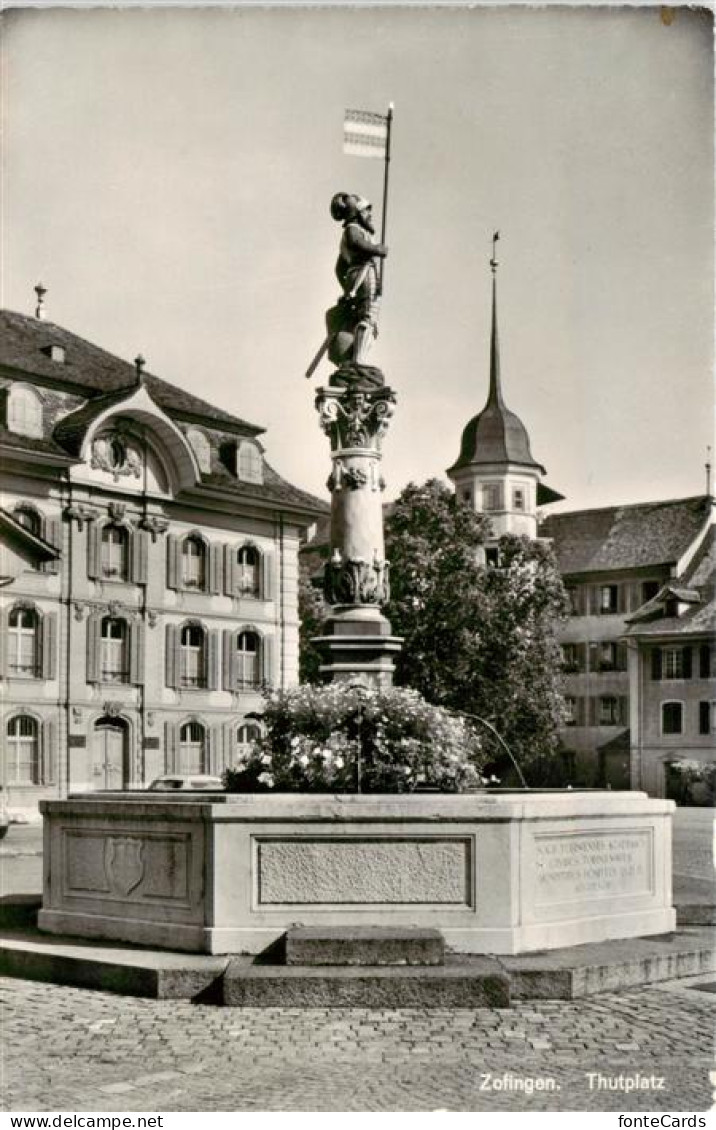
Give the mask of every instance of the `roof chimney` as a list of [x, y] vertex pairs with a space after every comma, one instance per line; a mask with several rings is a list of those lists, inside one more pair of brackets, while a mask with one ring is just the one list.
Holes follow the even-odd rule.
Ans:
[[37, 297], [37, 303], [35, 311], [35, 317], [38, 319], [44, 319], [45, 315], [44, 306], [44, 297], [47, 292], [47, 288], [40, 282], [34, 287]]
[[136, 383], [137, 387], [143, 387], [144, 383], [144, 369], [146, 362], [143, 356], [140, 353], [135, 359]]

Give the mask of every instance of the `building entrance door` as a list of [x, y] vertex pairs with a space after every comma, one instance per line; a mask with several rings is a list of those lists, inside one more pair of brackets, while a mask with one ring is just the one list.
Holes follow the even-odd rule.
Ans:
[[123, 789], [128, 787], [128, 733], [127, 724], [123, 719], [105, 717], [98, 720], [94, 727], [94, 731], [91, 784], [91, 789]]

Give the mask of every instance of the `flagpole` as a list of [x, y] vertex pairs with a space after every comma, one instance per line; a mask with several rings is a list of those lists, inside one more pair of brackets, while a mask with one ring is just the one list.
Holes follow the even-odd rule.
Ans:
[[[387, 132], [386, 137], [386, 147], [384, 169], [383, 200], [382, 209], [381, 238], [381, 244], [385, 243], [387, 223], [387, 212], [391, 147], [391, 134], [394, 104], [390, 102], [386, 119]], [[380, 260], [380, 269], [378, 287], [378, 293], [382, 295], [385, 258]]]

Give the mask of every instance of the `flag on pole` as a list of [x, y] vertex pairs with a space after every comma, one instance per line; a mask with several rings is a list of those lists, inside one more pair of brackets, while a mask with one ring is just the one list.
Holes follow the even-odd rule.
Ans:
[[388, 121], [387, 117], [377, 113], [357, 110], [346, 110], [344, 124], [344, 153], [348, 155], [383, 159], [386, 157], [388, 138]]

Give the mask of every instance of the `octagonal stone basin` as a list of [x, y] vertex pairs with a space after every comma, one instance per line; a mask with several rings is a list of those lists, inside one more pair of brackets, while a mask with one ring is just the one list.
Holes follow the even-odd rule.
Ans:
[[453, 952], [515, 954], [574, 944], [668, 932], [676, 928], [671, 889], [671, 826], [674, 803], [635, 792], [509, 790], [466, 794], [341, 795], [112, 792], [75, 795], [64, 801], [43, 801], [46, 864], [40, 928], [51, 933], [126, 941], [174, 950], [214, 953], [258, 953], [295, 924], [335, 926], [366, 925], [438, 927]]

